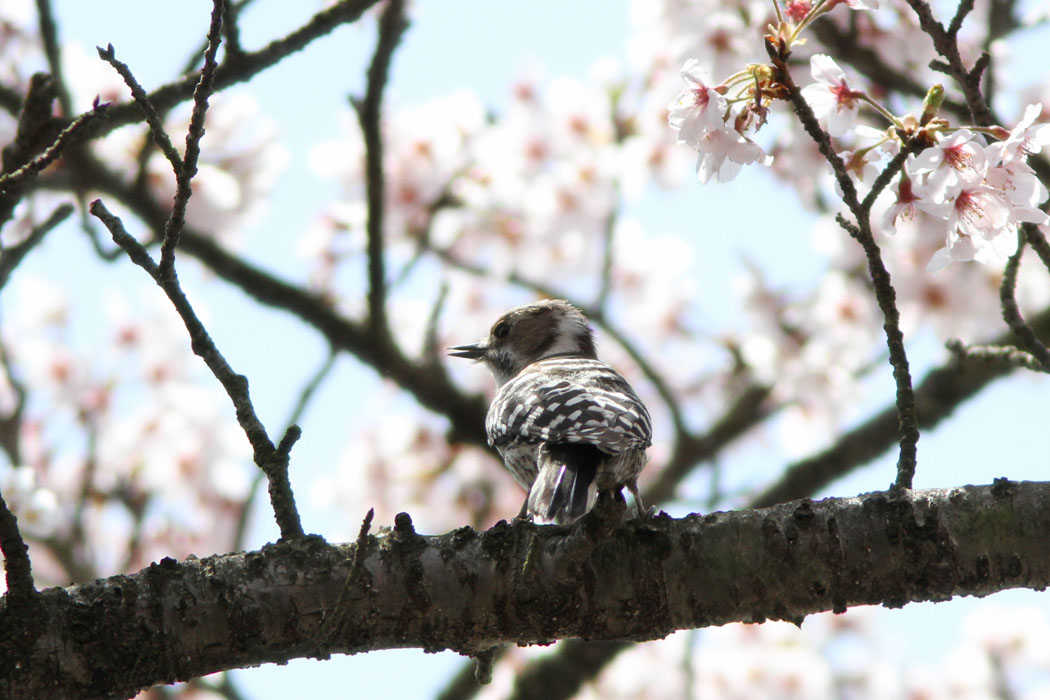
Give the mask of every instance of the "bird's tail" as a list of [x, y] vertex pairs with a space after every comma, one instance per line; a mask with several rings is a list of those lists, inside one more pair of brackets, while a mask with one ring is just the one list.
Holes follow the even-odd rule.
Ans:
[[597, 499], [596, 477], [599, 464], [605, 456], [598, 448], [592, 445], [575, 443], [559, 443], [541, 445], [538, 463], [538, 475], [530, 490], [527, 505], [528, 511], [535, 522], [567, 525], [579, 519], [593, 507]]

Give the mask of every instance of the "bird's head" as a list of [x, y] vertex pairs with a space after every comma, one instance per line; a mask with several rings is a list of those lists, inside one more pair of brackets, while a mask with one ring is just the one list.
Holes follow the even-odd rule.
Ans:
[[451, 347], [450, 355], [484, 362], [491, 370], [500, 387], [533, 362], [554, 356], [575, 356], [596, 359], [596, 353], [593, 335], [586, 318], [580, 310], [564, 300], [544, 300], [511, 309], [496, 321], [486, 338], [477, 344]]

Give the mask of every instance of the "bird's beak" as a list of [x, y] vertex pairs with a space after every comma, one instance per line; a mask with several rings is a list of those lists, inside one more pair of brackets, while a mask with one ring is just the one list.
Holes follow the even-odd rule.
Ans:
[[481, 345], [474, 344], [472, 345], [462, 345], [449, 348], [449, 356], [479, 360], [485, 356], [487, 348]]

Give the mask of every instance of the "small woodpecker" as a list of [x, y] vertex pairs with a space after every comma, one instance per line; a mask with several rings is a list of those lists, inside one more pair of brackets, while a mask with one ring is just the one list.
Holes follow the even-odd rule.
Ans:
[[583, 516], [594, 506], [599, 491], [619, 492], [625, 485], [633, 495], [637, 515], [644, 513], [636, 480], [646, 462], [645, 452], [651, 443], [651, 416], [629, 383], [611, 367], [597, 359], [593, 335], [585, 316], [566, 300], [547, 300], [512, 308], [494, 324], [487, 338], [478, 344], [453, 347], [450, 355], [484, 362], [493, 373], [498, 390], [485, 418], [488, 443], [497, 449], [515, 480], [529, 493], [518, 517], [530, 517], [538, 523], [570, 524]]

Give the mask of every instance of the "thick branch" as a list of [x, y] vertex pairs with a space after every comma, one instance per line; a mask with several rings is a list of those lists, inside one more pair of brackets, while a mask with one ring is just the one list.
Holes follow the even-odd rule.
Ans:
[[[403, 513], [389, 535], [361, 537], [359, 544], [334, 547], [314, 538], [243, 553], [177, 562], [168, 558], [138, 573], [40, 593], [43, 624], [31, 644], [16, 649], [0, 640], [0, 696], [12, 699], [126, 697], [151, 684], [183, 680], [220, 670], [302, 657], [406, 647], [473, 652], [506, 642], [529, 644], [569, 637], [639, 641], [660, 638], [676, 630], [741, 621], [802, 620], [807, 614], [865, 604], [900, 606], [912, 601], [947, 600], [956, 595], [983, 595], [1014, 587], [1041, 589], [1050, 584], [1050, 562], [1044, 536], [1050, 528], [1050, 483], [996, 481], [995, 485], [852, 498], [794, 502], [763, 510], [635, 520], [606, 538], [591, 539], [589, 520], [574, 528], [500, 524], [482, 534], [465, 527], [442, 536], [419, 537]], [[0, 630], [17, 611], [11, 600], [0, 608]]]

